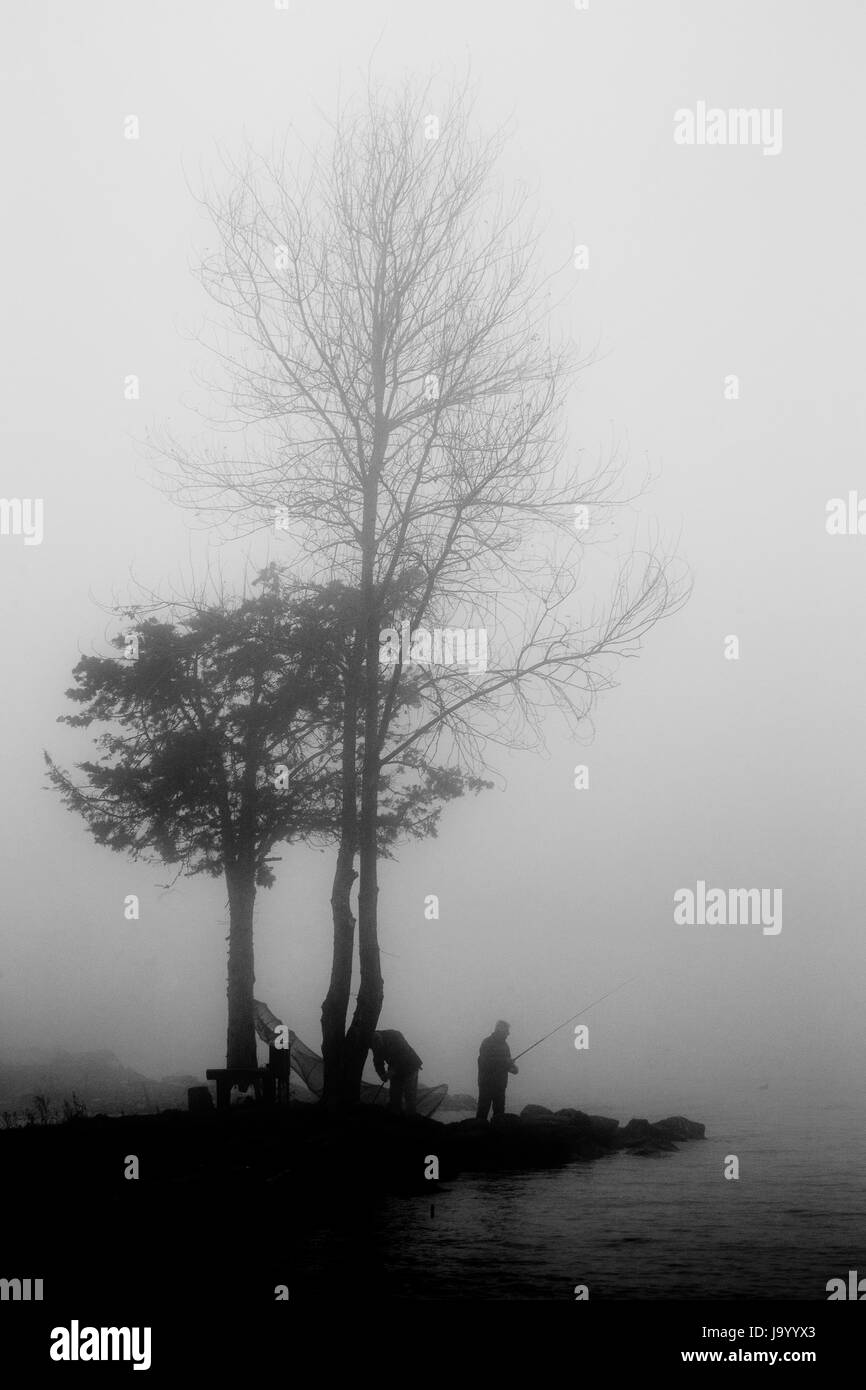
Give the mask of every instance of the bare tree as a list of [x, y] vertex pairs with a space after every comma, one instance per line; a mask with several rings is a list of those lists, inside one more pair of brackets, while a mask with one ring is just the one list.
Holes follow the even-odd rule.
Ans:
[[[345, 676], [340, 847], [333, 886], [334, 964], [323, 1012], [323, 1050], [332, 1083], [344, 1098], [354, 1098], [383, 999], [377, 924], [377, 827], [382, 772], [423, 750], [429, 760], [439, 748], [462, 765], [477, 765], [490, 738], [516, 742], [541, 738], [544, 711], [553, 705], [573, 723], [586, 716], [599, 687], [613, 678], [610, 658], [634, 653], [647, 629], [682, 601], [686, 587], [671, 578], [671, 560], [654, 548], [619, 567], [601, 612], [578, 615], [575, 603], [589, 531], [574, 529], [621, 503], [622, 470], [614, 455], [585, 475], [567, 463], [564, 406], [580, 359], [552, 337], [552, 281], [537, 276], [538, 238], [526, 221], [525, 196], [504, 197], [493, 177], [503, 138], [476, 139], [465, 88], [437, 108], [430, 89], [407, 89], [392, 99], [371, 88], [361, 106], [339, 113], [326, 152], [302, 156], [300, 169], [291, 169], [284, 149], [268, 160], [252, 154], [229, 168], [228, 186], [205, 195], [219, 247], [203, 261], [202, 283], [232, 331], [213, 344], [224, 371], [217, 383], [243, 447], [236, 451], [158, 441], [170, 485], [182, 502], [258, 526], [281, 521], [310, 580], [338, 577], [357, 592], [356, 624]], [[411, 729], [397, 731], [394, 717], [407, 674], [403, 653], [389, 666], [381, 661], [381, 633], [399, 621], [471, 625], [492, 623], [496, 658], [485, 672], [431, 666], [420, 683]], [[345, 1033], [355, 929], [350, 896], [357, 858], [360, 985], [354, 1019]]]

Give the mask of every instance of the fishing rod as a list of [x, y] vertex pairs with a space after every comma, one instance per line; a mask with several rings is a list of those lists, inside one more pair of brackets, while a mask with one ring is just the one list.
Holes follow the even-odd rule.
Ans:
[[635, 976], [625, 981], [566, 1020], [520, 1053], [511, 1060], [515, 1062], [560, 1030], [621, 989], [639, 977]]

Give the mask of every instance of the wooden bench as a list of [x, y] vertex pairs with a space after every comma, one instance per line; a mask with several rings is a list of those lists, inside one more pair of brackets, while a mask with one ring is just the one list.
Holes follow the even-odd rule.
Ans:
[[207, 1081], [216, 1081], [217, 1095], [217, 1111], [229, 1109], [231, 1089], [236, 1086], [245, 1091], [252, 1085], [255, 1091], [256, 1097], [266, 1105], [274, 1104], [275, 1080], [273, 1073], [265, 1068], [236, 1068], [234, 1069], [207, 1069], [206, 1074]]

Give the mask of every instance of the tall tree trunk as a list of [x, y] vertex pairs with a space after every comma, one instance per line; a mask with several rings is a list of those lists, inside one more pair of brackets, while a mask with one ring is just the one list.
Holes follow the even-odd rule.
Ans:
[[352, 1023], [346, 1036], [344, 1070], [346, 1099], [350, 1101], [359, 1101], [363, 1069], [382, 1008], [384, 992], [378, 941], [377, 903], [378, 895], [377, 869], [378, 865], [377, 840], [377, 809], [374, 803], [373, 808], [362, 808], [360, 832], [360, 878], [358, 924], [360, 976], [359, 991]]
[[359, 662], [354, 652], [346, 677], [342, 737], [341, 835], [331, 897], [333, 928], [333, 958], [328, 992], [322, 1006], [322, 1049], [324, 1065], [324, 1101], [332, 1111], [344, 1103], [345, 1029], [350, 997], [353, 960], [355, 918], [351, 908], [350, 895], [356, 875], [354, 864], [357, 847], [357, 800], [356, 777], [358, 688]]
[[255, 895], [255, 869], [251, 866], [236, 865], [226, 868], [229, 903], [228, 997], [227, 1068], [254, 1068], [257, 1064], [256, 1039], [254, 1017], [254, 981], [253, 922]]
[[381, 1011], [383, 991], [377, 930], [378, 850], [380, 639], [383, 595], [376, 588], [377, 510], [380, 472], [384, 461], [388, 435], [384, 411], [385, 389], [385, 292], [387, 253], [384, 247], [379, 259], [374, 290], [371, 341], [371, 365], [374, 405], [373, 439], [364, 486], [361, 546], [361, 620], [359, 625], [364, 655], [362, 693], [364, 724], [364, 744], [361, 805], [359, 821], [359, 884], [358, 929], [360, 982], [355, 1012], [345, 1040], [344, 1093], [347, 1101], [358, 1101], [364, 1064]]
[[340, 845], [332, 889], [333, 949], [332, 968], [328, 992], [322, 1006], [322, 1045], [324, 1065], [324, 1084], [323, 1099], [330, 1109], [338, 1108], [344, 1099], [344, 1050], [346, 1021], [350, 997], [353, 957], [355, 920], [350, 903], [352, 885], [357, 876], [354, 869], [354, 844], [343, 840]]
[[359, 1100], [363, 1068], [381, 1011], [384, 991], [378, 940], [378, 804], [379, 782], [379, 624], [377, 612], [373, 611], [367, 624], [365, 660], [365, 738], [361, 810], [359, 822], [359, 889], [358, 926], [360, 981], [355, 1012], [346, 1038], [344, 1072], [347, 1099]]

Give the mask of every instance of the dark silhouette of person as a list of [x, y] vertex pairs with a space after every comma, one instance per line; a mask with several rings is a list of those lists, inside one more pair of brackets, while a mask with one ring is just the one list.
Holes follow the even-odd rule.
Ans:
[[511, 1025], [500, 1019], [496, 1024], [493, 1033], [482, 1041], [478, 1061], [478, 1084], [479, 1094], [476, 1118], [486, 1121], [491, 1104], [494, 1121], [504, 1114], [506, 1089], [509, 1074], [518, 1074], [518, 1067], [511, 1059], [511, 1054], [507, 1042]]
[[373, 1033], [372, 1046], [372, 1057], [375, 1070], [383, 1082], [390, 1081], [389, 1108], [392, 1112], [402, 1113], [405, 1105], [405, 1114], [412, 1115], [416, 1113], [418, 1074], [423, 1064], [419, 1056], [408, 1043], [403, 1034], [395, 1030], [379, 1030]]

